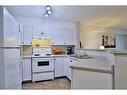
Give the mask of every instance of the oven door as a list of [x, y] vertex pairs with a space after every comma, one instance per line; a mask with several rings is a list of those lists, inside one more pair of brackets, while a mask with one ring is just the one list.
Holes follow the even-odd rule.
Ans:
[[32, 58], [32, 70], [33, 74], [35, 72], [41, 72], [54, 71], [54, 59], [52, 58]]

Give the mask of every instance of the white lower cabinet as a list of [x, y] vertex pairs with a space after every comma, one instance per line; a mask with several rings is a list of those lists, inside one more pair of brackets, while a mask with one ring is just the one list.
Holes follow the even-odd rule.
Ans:
[[64, 76], [64, 57], [55, 57], [55, 62], [54, 60], [55, 64], [55, 77], [59, 77]]
[[23, 81], [26, 81], [31, 80], [31, 58], [26, 58], [25, 60], [24, 58], [22, 64], [23, 68]]
[[68, 57], [69, 58], [65, 58], [65, 77], [66, 75], [68, 79], [72, 80], [72, 72], [70, 66], [76, 62], [78, 61], [73, 59], [72, 59]]
[[112, 89], [112, 74], [106, 73], [97, 72], [91, 71], [83, 70], [71, 69], [73, 70], [72, 77], [73, 77], [72, 80], [73, 78], [72, 82], [71, 87], [73, 89]]

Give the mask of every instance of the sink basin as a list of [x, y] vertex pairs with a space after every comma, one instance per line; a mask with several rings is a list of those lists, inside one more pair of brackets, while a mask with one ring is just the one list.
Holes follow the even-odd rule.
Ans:
[[72, 57], [80, 59], [89, 59], [94, 57], [92, 57], [87, 55], [83, 56], [74, 55], [70, 56]]

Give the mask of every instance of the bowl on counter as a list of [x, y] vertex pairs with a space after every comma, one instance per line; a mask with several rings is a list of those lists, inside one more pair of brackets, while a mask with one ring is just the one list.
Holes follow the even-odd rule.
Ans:
[[65, 54], [64, 50], [61, 48], [56, 48], [52, 50], [53, 55], [58, 55]]

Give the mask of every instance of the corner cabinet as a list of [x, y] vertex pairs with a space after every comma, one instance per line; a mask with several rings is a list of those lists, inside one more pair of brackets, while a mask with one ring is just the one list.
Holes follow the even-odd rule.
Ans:
[[68, 79], [72, 81], [72, 72], [70, 66], [78, 61], [79, 60], [75, 60], [68, 57], [69, 58], [65, 58], [65, 75]]
[[59, 77], [64, 76], [64, 57], [55, 57], [54, 61], [55, 63], [55, 77]]

